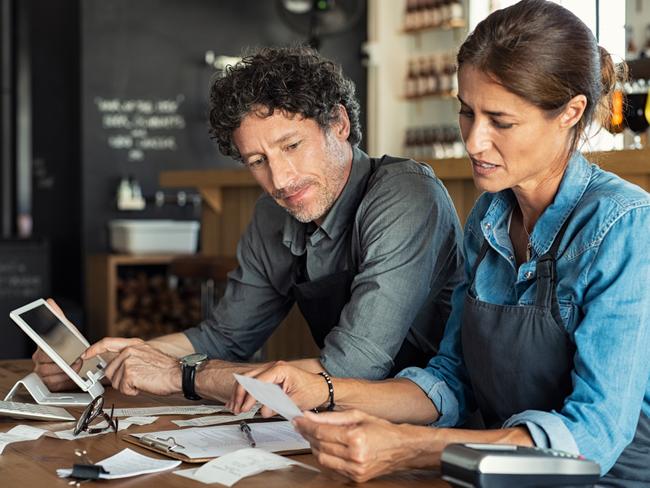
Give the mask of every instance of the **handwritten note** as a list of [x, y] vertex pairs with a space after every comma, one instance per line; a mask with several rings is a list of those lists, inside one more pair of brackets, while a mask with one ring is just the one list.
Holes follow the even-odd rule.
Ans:
[[[104, 431], [96, 433], [81, 432], [75, 436], [74, 429], [68, 429], [66, 430], [49, 432], [47, 437], [53, 437], [64, 440], [75, 440], [104, 434], [113, 432], [112, 430], [108, 429]], [[128, 428], [132, 425], [147, 425], [156, 421], [159, 417], [129, 417], [118, 422], [118, 430], [120, 431]], [[94, 427], [105, 428], [108, 426], [105, 420], [92, 426]]]
[[[192, 405], [188, 406], [170, 406], [152, 407], [130, 408], [115, 408], [112, 414], [117, 417], [163, 415], [204, 415], [216, 413], [226, 410], [225, 406], [221, 405]], [[110, 409], [104, 409], [105, 412], [110, 414]]]
[[[242, 434], [239, 425], [219, 425], [210, 427], [197, 427], [185, 429], [130, 434], [134, 437], [139, 438], [145, 436], [161, 439], [173, 438], [175, 443], [182, 447], [175, 449], [176, 453], [185, 455], [191, 459], [216, 457], [225, 455], [240, 449], [249, 447], [248, 439]], [[257, 448], [272, 452], [295, 451], [309, 450], [309, 444], [303, 437], [294, 430], [290, 422], [286, 421], [250, 423], [252, 435], [256, 442]]]
[[4, 433], [0, 433], [0, 455], [4, 451], [5, 447], [12, 443], [25, 441], [36, 440], [48, 431], [46, 430], [25, 425], [19, 425]]
[[236, 415], [218, 415], [208, 416], [185, 420], [172, 420], [173, 423], [180, 427], [195, 427], [215, 425], [251, 419], [255, 416], [260, 407], [256, 406], [249, 411]]
[[175, 471], [175, 474], [207, 484], [218, 483], [230, 487], [243, 478], [255, 475], [265, 471], [284, 469], [294, 466], [298, 466], [318, 472], [319, 470], [313, 467], [285, 457], [256, 448], [246, 448], [231, 453], [210, 461], [199, 468]]
[[[104, 468], [108, 472], [99, 474], [100, 479], [117, 479], [159, 472], [175, 468], [182, 462], [180, 461], [174, 461], [155, 459], [138, 453], [127, 448], [110, 457], [96, 463]], [[72, 474], [72, 469], [57, 469], [57, 475], [60, 477], [68, 477]]]
[[295, 417], [302, 416], [302, 412], [285, 392], [277, 384], [263, 382], [259, 380], [238, 374], [234, 374], [235, 378], [250, 395], [288, 420], [292, 420]]

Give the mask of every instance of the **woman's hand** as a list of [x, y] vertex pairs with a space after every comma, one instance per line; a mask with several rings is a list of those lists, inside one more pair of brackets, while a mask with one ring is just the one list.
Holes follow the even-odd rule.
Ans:
[[[311, 409], [326, 403], [329, 397], [328, 388], [326, 383], [322, 376], [304, 370], [282, 361], [266, 364], [259, 368], [250, 371], [244, 374], [265, 382], [278, 384], [292, 399], [301, 410]], [[226, 405], [233, 413], [237, 414], [249, 411], [257, 401], [245, 391], [242, 386], [237, 383], [230, 399]], [[262, 407], [261, 414], [265, 417], [273, 416], [274, 412], [267, 407]]]
[[415, 446], [419, 435], [429, 428], [395, 424], [356, 410], [341, 412], [329, 412], [318, 414], [306, 412], [304, 417], [293, 419], [297, 431], [309, 441], [314, 455], [323, 466], [332, 469], [357, 482], [364, 482], [379, 476], [410, 467], [422, 467], [422, 459], [413, 463], [422, 454]]

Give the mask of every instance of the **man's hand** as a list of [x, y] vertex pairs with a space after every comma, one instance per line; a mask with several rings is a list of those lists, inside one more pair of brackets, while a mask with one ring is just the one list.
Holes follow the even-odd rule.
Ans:
[[[39, 347], [31, 357], [35, 365], [34, 370], [43, 381], [50, 391], [56, 392], [59, 391], [65, 391], [77, 389], [78, 387], [60, 367]], [[53, 308], [58, 315], [65, 317], [64, 313], [54, 300], [48, 298], [47, 302], [49, 306]], [[79, 372], [83, 364], [82, 358], [79, 358], [70, 365], [75, 372]]]
[[[279, 361], [245, 373], [246, 376], [254, 377], [259, 380], [280, 385], [284, 392], [288, 394], [300, 409], [311, 409], [323, 404], [328, 400], [329, 396], [327, 385], [325, 381], [320, 375], [309, 372], [282, 361]], [[257, 401], [245, 391], [242, 386], [237, 383], [230, 399], [226, 405], [234, 414], [249, 411]], [[267, 407], [263, 407], [260, 413], [267, 418], [275, 414]]]
[[[79, 388], [68, 375], [44, 352], [39, 347], [31, 357], [35, 365], [34, 370], [43, 381], [50, 391], [55, 392], [73, 390]], [[83, 363], [80, 357], [70, 365], [75, 372], [79, 372]]]
[[117, 354], [105, 370], [106, 375], [111, 381], [113, 387], [127, 395], [135, 396], [141, 391], [159, 395], [167, 395], [181, 391], [181, 372], [178, 360], [156, 349], [140, 339], [112, 338], [106, 338], [92, 345], [82, 356], [82, 360], [107, 352]]
[[294, 418], [294, 424], [298, 432], [310, 443], [314, 455], [323, 466], [335, 470], [356, 482], [364, 482], [376, 477], [408, 467], [410, 459], [420, 454], [409, 446], [409, 433], [404, 431], [411, 426], [398, 425], [356, 410], [350, 410], [342, 412], [329, 412], [318, 414], [306, 412], [304, 417]]

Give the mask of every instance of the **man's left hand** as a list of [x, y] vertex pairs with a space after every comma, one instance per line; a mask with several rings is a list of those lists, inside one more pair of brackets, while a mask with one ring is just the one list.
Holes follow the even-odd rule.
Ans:
[[105, 370], [105, 374], [111, 381], [112, 387], [127, 395], [136, 396], [140, 391], [158, 395], [167, 395], [181, 391], [181, 372], [178, 360], [156, 349], [140, 339], [106, 338], [91, 346], [81, 358], [86, 358], [106, 352], [118, 353]]

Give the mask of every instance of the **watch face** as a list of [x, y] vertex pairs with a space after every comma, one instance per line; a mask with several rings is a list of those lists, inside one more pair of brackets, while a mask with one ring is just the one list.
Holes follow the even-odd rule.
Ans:
[[182, 363], [188, 366], [195, 366], [207, 360], [207, 355], [202, 353], [195, 353], [183, 357], [181, 360]]

